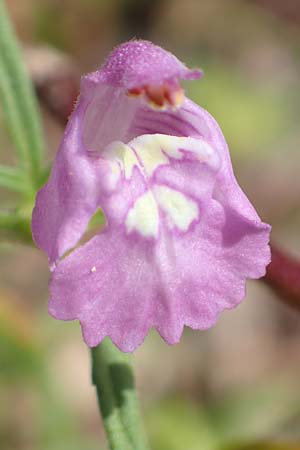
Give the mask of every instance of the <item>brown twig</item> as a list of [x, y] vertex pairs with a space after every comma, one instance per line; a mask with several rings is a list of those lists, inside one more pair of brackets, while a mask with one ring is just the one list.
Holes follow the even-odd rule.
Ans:
[[57, 121], [64, 126], [67, 122], [72, 111], [78, 95], [79, 89], [79, 75], [76, 67], [70, 59], [63, 54], [47, 47], [39, 47], [35, 48], [27, 48], [25, 51], [25, 59], [35, 87], [38, 96], [41, 102]]
[[300, 311], [300, 262], [278, 248], [272, 243], [271, 248], [272, 258], [271, 262], [267, 268], [267, 272], [265, 277], [262, 280], [272, 288], [277, 294], [278, 298], [279, 298], [286, 303]]
[[[278, 0], [254, 0], [254, 2], [260, 6], [273, 15], [275, 15], [281, 19], [287, 22], [295, 24], [299, 24], [300, 20], [300, 5], [298, 1], [292, 0], [284, 0], [286, 1]], [[246, 0], [249, 2], [253, 3], [253, 0]]]

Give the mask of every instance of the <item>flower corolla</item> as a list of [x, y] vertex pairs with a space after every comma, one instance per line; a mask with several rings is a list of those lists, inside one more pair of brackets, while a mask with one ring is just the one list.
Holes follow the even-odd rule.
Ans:
[[[178, 343], [185, 325], [195, 329], [206, 329], [214, 325], [221, 311], [237, 306], [245, 295], [246, 278], [256, 279], [263, 276], [270, 259], [269, 242], [270, 227], [262, 222], [235, 179], [226, 142], [215, 120], [208, 113], [185, 96], [180, 84], [181, 79], [191, 80], [201, 77], [202, 71], [188, 69], [174, 55], [147, 41], [131, 41], [117, 47], [100, 69], [82, 78], [80, 96], [68, 123], [47, 184], [38, 193], [32, 219], [33, 236], [36, 243], [48, 256], [51, 269], [49, 312], [57, 319], [80, 321], [86, 343], [94, 347], [107, 335], [122, 351], [134, 351], [143, 341], [150, 328], [154, 327], [169, 344]], [[104, 228], [86, 243], [74, 249], [82, 237], [91, 218], [100, 207], [107, 219]]]

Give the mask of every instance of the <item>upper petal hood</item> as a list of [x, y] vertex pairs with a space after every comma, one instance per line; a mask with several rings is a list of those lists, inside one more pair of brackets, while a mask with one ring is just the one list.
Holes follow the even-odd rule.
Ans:
[[125, 89], [129, 89], [148, 84], [157, 84], [169, 79], [187, 79], [191, 80], [201, 77], [202, 73], [199, 69], [191, 70], [189, 69], [177, 59], [174, 55], [149, 41], [137, 40], [122, 44], [112, 51], [107, 60], [99, 71], [94, 72], [86, 77], [89, 81], [100, 82], [116, 87], [120, 87]]

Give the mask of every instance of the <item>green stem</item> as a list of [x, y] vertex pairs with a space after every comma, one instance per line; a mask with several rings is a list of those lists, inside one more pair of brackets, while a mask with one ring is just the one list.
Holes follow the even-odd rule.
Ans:
[[111, 450], [149, 450], [146, 437], [141, 422], [137, 398], [134, 386], [134, 378], [129, 356], [121, 352], [106, 337], [99, 346], [92, 349], [92, 378], [97, 390], [98, 400], [101, 413], [109, 444]]

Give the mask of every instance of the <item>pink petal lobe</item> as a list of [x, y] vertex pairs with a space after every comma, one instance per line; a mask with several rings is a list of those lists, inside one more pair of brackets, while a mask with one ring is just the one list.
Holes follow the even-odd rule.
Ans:
[[55, 161], [49, 181], [38, 193], [32, 219], [32, 227], [33, 237], [38, 246], [46, 252], [51, 265], [70, 248], [76, 244], [85, 230], [89, 220], [97, 207], [97, 183], [95, 169], [93, 162], [86, 158], [81, 131], [84, 108], [82, 104], [73, 115], [73, 119], [69, 123]]

